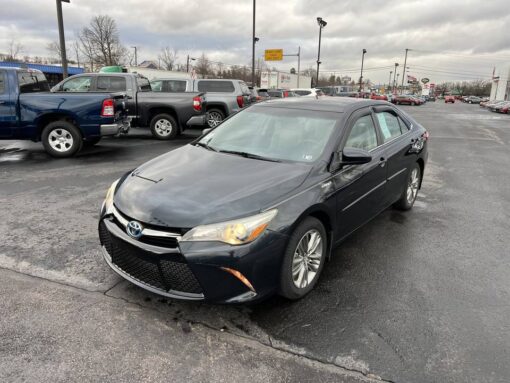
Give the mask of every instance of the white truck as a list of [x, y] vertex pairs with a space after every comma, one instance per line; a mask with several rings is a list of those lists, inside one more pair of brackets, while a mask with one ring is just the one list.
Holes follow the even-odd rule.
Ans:
[[305, 88], [311, 88], [311, 77], [300, 75], [298, 79], [298, 74], [293, 74], [276, 71], [265, 71], [261, 73], [261, 83], [260, 88], [265, 89], [282, 89]]

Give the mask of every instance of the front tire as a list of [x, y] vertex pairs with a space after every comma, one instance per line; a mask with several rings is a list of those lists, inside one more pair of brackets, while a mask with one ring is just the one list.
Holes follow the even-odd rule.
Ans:
[[322, 223], [317, 219], [313, 217], [308, 217], [300, 223], [291, 235], [285, 252], [281, 270], [280, 285], [280, 295], [288, 299], [295, 300], [302, 298], [312, 290], [316, 284], [322, 271], [326, 257], [328, 247], [328, 243], [326, 231]]
[[408, 175], [405, 188], [400, 198], [394, 205], [394, 207], [400, 210], [410, 210], [413, 206], [417, 196], [420, 187], [421, 177], [421, 168], [416, 162], [411, 169]]
[[72, 156], [82, 149], [83, 141], [80, 130], [72, 123], [64, 120], [60, 120], [49, 123], [43, 130], [41, 136], [41, 140], [46, 151], [51, 157], [63, 158]]
[[154, 137], [161, 140], [169, 140], [175, 138], [178, 134], [178, 125], [175, 119], [171, 115], [167, 114], [158, 114], [151, 119], [150, 126], [151, 132]]

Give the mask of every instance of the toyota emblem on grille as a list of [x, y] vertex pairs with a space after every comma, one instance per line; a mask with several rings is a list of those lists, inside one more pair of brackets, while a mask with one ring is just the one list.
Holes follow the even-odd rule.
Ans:
[[139, 222], [135, 221], [130, 221], [127, 225], [126, 230], [127, 234], [133, 238], [137, 239], [141, 237], [143, 229], [142, 225]]

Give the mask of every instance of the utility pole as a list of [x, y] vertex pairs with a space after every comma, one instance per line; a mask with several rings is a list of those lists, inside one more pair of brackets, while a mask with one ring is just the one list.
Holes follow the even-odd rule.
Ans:
[[390, 71], [389, 74], [388, 89], [391, 93], [391, 77], [393, 73], [393, 71]]
[[405, 57], [403, 70], [402, 77], [402, 91], [403, 93], [404, 85], [405, 74], [406, 68], [407, 59], [408, 51], [411, 49], [406, 48], [405, 51]]
[[70, 0], [56, 0], [57, 14], [59, 34], [61, 57], [63, 73], [63, 77], [64, 79], [68, 77], [68, 65], [66, 55], [65, 38], [64, 33], [64, 29], [62, 9], [62, 1], [65, 2], [70, 3]]
[[255, 87], [255, 45], [258, 40], [255, 35], [255, 31], [256, 13], [256, 0], [253, 0], [253, 21], [252, 42], [252, 86]]
[[136, 46], [132, 46], [133, 49], [134, 47], [134, 56], [135, 66], [137, 66], [137, 48]]

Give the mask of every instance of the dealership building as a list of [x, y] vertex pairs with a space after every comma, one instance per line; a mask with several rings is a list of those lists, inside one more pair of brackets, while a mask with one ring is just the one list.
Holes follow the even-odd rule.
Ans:
[[[0, 68], [5, 67], [15, 67], [39, 70], [44, 73], [51, 87], [56, 84], [63, 80], [63, 69], [61, 65], [49, 65], [32, 63], [20, 62], [0, 62]], [[84, 73], [84, 68], [78, 67], [68, 67], [68, 74], [69, 76], [77, 74]]]
[[495, 69], [492, 81], [490, 100], [510, 100], [510, 62], [505, 64], [495, 68]]

